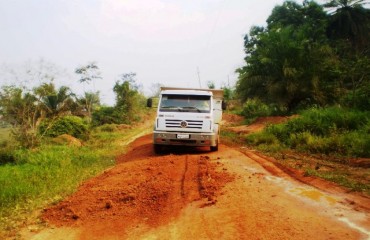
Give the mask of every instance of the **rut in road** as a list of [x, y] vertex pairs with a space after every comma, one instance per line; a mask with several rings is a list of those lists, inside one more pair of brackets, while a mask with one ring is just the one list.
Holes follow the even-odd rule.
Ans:
[[223, 186], [228, 182], [232, 181], [233, 177], [226, 172], [221, 170], [223, 164], [212, 160], [201, 152], [193, 154], [185, 153], [162, 155], [154, 155], [148, 135], [137, 140], [138, 142], [148, 141], [148, 143], [134, 146], [130, 152], [117, 158], [118, 165], [99, 176], [84, 183], [77, 192], [63, 201], [45, 211], [43, 217], [47, 222], [59, 226], [76, 226], [88, 229], [82, 235], [86, 237], [97, 235], [101, 235], [105, 232], [124, 234], [138, 226], [146, 225], [150, 227], [154, 227], [167, 223], [178, 216], [181, 210], [189, 203], [200, 200], [200, 208], [215, 204]]

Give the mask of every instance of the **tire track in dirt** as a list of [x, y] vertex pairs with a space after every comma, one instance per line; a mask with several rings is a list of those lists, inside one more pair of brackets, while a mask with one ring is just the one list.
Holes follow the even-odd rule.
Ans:
[[184, 186], [185, 182], [185, 178], [188, 168], [188, 154], [185, 159], [185, 166], [181, 181], [181, 197], [183, 197], [184, 199], [185, 193]]
[[45, 210], [43, 219], [53, 225], [67, 227], [77, 227], [81, 230], [81, 239], [104, 239], [114, 235], [123, 237], [129, 232], [133, 232], [136, 228], [153, 228], [167, 223], [176, 218], [184, 207], [192, 202], [200, 200], [200, 207], [210, 206], [216, 203], [217, 194], [226, 183], [233, 180], [230, 175], [216, 169], [220, 166], [210, 161], [209, 157], [202, 155], [202, 151], [194, 154], [188, 154], [179, 153], [164, 155], [155, 155], [149, 142], [151, 135], [140, 138], [132, 144], [131, 151], [124, 155], [117, 157], [118, 165], [106, 171], [101, 175], [82, 184], [77, 192], [60, 203]]

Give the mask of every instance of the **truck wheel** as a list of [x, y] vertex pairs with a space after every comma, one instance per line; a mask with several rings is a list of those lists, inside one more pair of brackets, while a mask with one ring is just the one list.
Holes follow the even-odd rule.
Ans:
[[211, 152], [218, 151], [218, 143], [217, 141], [216, 146], [210, 146], [210, 150], [213, 151]]
[[158, 145], [159, 144], [155, 144], [153, 145], [154, 151], [156, 154], [160, 154], [162, 151], [162, 146]]

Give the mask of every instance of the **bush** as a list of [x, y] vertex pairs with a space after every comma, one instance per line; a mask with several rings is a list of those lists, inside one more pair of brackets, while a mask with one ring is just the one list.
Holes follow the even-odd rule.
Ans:
[[282, 150], [283, 146], [280, 144], [278, 139], [273, 134], [266, 132], [260, 132], [262, 133], [257, 133], [251, 134], [246, 136], [246, 140], [249, 144], [258, 146], [257, 148], [262, 151], [275, 152]]
[[340, 132], [357, 130], [362, 128], [367, 125], [370, 119], [370, 115], [369, 112], [363, 112], [355, 110], [348, 110], [338, 107], [331, 107], [329, 108], [321, 109], [317, 108], [308, 110], [302, 112], [300, 117], [293, 119], [286, 123], [286, 131], [289, 131], [291, 133], [296, 133], [309, 132], [315, 135], [325, 136], [333, 132]]
[[92, 115], [92, 121], [94, 126], [98, 126], [106, 124], [119, 124], [124, 123], [125, 117], [117, 108], [113, 107], [106, 107], [104, 106], [99, 109], [94, 111]]
[[243, 104], [242, 115], [248, 118], [252, 118], [259, 117], [267, 116], [271, 115], [273, 111], [272, 110], [270, 107], [259, 100], [257, 99], [249, 99]]
[[278, 140], [274, 135], [267, 132], [263, 132], [265, 133], [257, 134], [251, 134], [246, 137], [246, 141], [251, 144], [255, 145], [266, 144], [277, 144], [278, 142]]
[[77, 138], [86, 138], [89, 132], [88, 125], [84, 122], [82, 118], [74, 116], [65, 116], [58, 119], [54, 122], [46, 121], [41, 124], [39, 128], [39, 133], [44, 136], [52, 137], [56, 137], [63, 134], [68, 134], [73, 136]]

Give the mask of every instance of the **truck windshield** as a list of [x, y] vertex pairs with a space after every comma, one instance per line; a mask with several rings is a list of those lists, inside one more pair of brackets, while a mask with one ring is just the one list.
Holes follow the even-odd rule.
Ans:
[[160, 105], [160, 109], [158, 109], [162, 112], [174, 112], [178, 111], [185, 112], [196, 112], [209, 113], [211, 105], [210, 96], [194, 95], [181, 95], [163, 94], [161, 100]]

